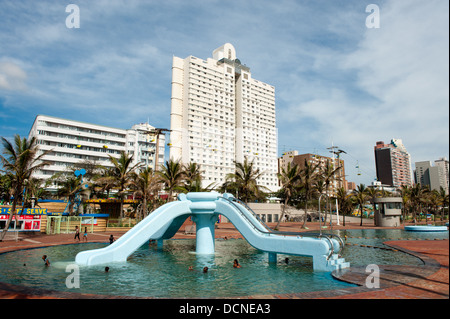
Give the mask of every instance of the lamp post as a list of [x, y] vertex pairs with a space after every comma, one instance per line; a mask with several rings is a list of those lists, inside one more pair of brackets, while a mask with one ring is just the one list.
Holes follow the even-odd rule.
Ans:
[[165, 134], [162, 132], [171, 132], [171, 130], [162, 128], [156, 128], [146, 132], [146, 134], [149, 134], [156, 135], [156, 144], [155, 157], [154, 170], [155, 172], [158, 168], [159, 156], [159, 138], [161, 134]]
[[[339, 148], [338, 146], [334, 146], [332, 142], [332, 146], [329, 148], [326, 149], [330, 149], [330, 153], [333, 153], [333, 164], [336, 164], [334, 163], [335, 157], [336, 154], [337, 156], [338, 166], [340, 169], [340, 154], [343, 153], [347, 154], [344, 150], [340, 149]], [[339, 216], [339, 211], [337, 197], [336, 199], [336, 211], [337, 221], [336, 225], [340, 225]], [[330, 219], [330, 224], [332, 227], [332, 216]], [[335, 192], [337, 189], [337, 184], [335, 184]], [[335, 149], [338, 149], [336, 152]]]

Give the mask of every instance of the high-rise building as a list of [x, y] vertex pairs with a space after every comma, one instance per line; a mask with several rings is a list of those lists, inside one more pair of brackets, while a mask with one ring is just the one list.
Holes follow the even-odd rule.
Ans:
[[[415, 182], [425, 186], [429, 186], [431, 190], [439, 190], [442, 186], [448, 194], [448, 185], [447, 178], [445, 170], [445, 158], [442, 159], [435, 161], [435, 166], [432, 165], [431, 161], [423, 161], [415, 163], [415, 169], [414, 173], [415, 177]], [[448, 160], [447, 162], [447, 170], [448, 168]]]
[[159, 166], [164, 163], [165, 138], [162, 134], [158, 140], [154, 134], [147, 134], [155, 128], [147, 123], [133, 125], [131, 129], [126, 130], [49, 116], [37, 115], [29, 134], [29, 138], [36, 137], [40, 152], [50, 150], [49, 154], [45, 155], [42, 159], [50, 164], [35, 172], [34, 177], [46, 180], [56, 173], [64, 171], [76, 164], [87, 160], [106, 167], [113, 167], [108, 155], [118, 158], [121, 150], [133, 155], [133, 164], [141, 163], [145, 166], [155, 168], [156, 143], [159, 142], [158, 159]]
[[254, 79], [249, 68], [236, 58], [235, 48], [228, 43], [213, 51], [213, 57], [204, 60], [191, 56], [184, 59], [173, 57], [172, 77], [170, 158], [185, 163], [194, 162], [200, 165], [203, 172], [204, 185], [214, 184], [218, 186], [224, 182], [226, 175], [235, 171], [235, 162], [243, 162], [246, 156], [249, 161], [254, 161], [255, 167], [264, 173], [258, 183], [272, 190], [278, 189], [277, 174], [277, 137], [275, 111], [275, 90], [273, 86]]
[[446, 189], [446, 194], [449, 194], [449, 185], [450, 181], [449, 170], [449, 160], [446, 159], [446, 157], [443, 157], [435, 161], [435, 165], [439, 167], [441, 167], [442, 171], [443, 171], [444, 183], [445, 184], [444, 189]]
[[386, 144], [382, 141], [377, 141], [375, 148], [374, 146], [377, 180], [383, 184], [395, 187], [400, 187], [404, 185], [412, 186], [412, 175], [410, 155], [404, 146], [401, 139], [392, 139], [390, 144]]
[[302, 170], [305, 166], [305, 161], [316, 166], [317, 164], [318, 168], [323, 170], [326, 167], [327, 163], [334, 169], [340, 168], [333, 177], [333, 179], [330, 185], [331, 194], [337, 190], [337, 189], [342, 187], [347, 190], [349, 189], [348, 183], [345, 178], [345, 167], [344, 160], [340, 159], [313, 154], [308, 153], [306, 154], [298, 154], [298, 151], [289, 151], [282, 154], [282, 157], [279, 158], [279, 173], [283, 167], [285, 170], [290, 162], [292, 167], [292, 165], [297, 165]]

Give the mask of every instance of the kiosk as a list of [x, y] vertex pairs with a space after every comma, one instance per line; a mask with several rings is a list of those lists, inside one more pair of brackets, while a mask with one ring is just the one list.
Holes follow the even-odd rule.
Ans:
[[402, 206], [402, 197], [384, 197], [380, 198], [374, 198], [374, 205], [375, 217], [374, 215], [375, 226], [384, 227], [395, 227], [400, 226], [400, 218], [402, 211], [401, 212]]

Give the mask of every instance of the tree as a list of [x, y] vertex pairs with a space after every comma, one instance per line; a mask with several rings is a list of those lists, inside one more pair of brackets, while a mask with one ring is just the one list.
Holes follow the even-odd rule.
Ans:
[[44, 180], [32, 177], [28, 181], [26, 185], [27, 189], [27, 197], [26, 201], [28, 201], [27, 206], [27, 207], [31, 207], [31, 203], [29, 201], [34, 198], [34, 206], [36, 207], [40, 207], [39, 204], [39, 199], [45, 198], [46, 197], [50, 195], [50, 192], [46, 190], [44, 184]]
[[382, 193], [383, 192], [376, 187], [367, 187], [366, 189], [366, 193], [374, 211], [375, 211], [375, 199], [379, 197]]
[[318, 168], [320, 164], [316, 164], [310, 163], [305, 159], [304, 166], [302, 169], [300, 173], [301, 177], [301, 186], [303, 189], [305, 193], [305, 210], [304, 219], [303, 223], [302, 228], [306, 228], [307, 216], [307, 212], [308, 200], [310, 199], [313, 189], [314, 184], [318, 175]]
[[113, 183], [118, 190], [118, 195], [120, 199], [120, 217], [123, 218], [123, 213], [124, 195], [126, 187], [131, 183], [132, 173], [136, 171], [142, 164], [138, 163], [134, 165], [132, 164], [133, 160], [133, 155], [130, 156], [127, 152], [121, 150], [119, 159], [113, 157], [109, 155], [110, 162], [113, 164], [113, 167], [110, 171], [111, 176], [105, 177]]
[[444, 188], [441, 186], [439, 190], [439, 195], [441, 210], [441, 220], [444, 220], [444, 211], [446, 207], [448, 210], [449, 203], [449, 194], [447, 194], [445, 188]]
[[77, 194], [80, 192], [82, 186], [81, 181], [81, 176], [76, 176], [73, 174], [67, 173], [63, 175], [56, 179], [56, 184], [58, 185], [57, 194], [59, 196], [64, 196], [68, 198], [68, 209], [69, 215], [75, 215], [73, 210]]
[[360, 226], [362, 226], [363, 222], [363, 210], [364, 206], [367, 201], [369, 197], [367, 194], [367, 189], [365, 185], [364, 184], [360, 184], [354, 192], [354, 197], [356, 202], [359, 206], [360, 212]]
[[138, 173], [133, 173], [133, 177], [131, 181], [131, 186], [134, 190], [134, 195], [141, 196], [142, 198], [142, 218], [146, 217], [148, 213], [148, 203], [153, 201], [152, 208], [154, 203], [158, 198], [158, 193], [160, 186], [159, 177], [154, 173], [152, 168], [148, 167], [143, 169]]
[[348, 194], [346, 190], [342, 187], [341, 187], [337, 189], [337, 194], [336, 199], [337, 197], [339, 208], [340, 206], [341, 213], [343, 217], [343, 226], [345, 226], [345, 216], [350, 213], [353, 209], [354, 205], [353, 199], [351, 194]]
[[108, 167], [103, 167], [100, 174], [94, 177], [93, 178], [93, 187], [95, 191], [95, 186], [99, 186], [100, 190], [99, 192], [102, 193], [106, 191], [106, 198], [109, 198], [110, 193], [111, 189], [113, 189], [116, 183], [116, 179], [114, 177], [114, 168]]
[[226, 176], [226, 182], [229, 182], [229, 187], [233, 188], [239, 194], [236, 196], [246, 203], [252, 200], [261, 196], [263, 191], [267, 189], [263, 186], [258, 185], [257, 181], [263, 174], [259, 169], [255, 169], [254, 162], [255, 161], [249, 162], [246, 156], [243, 163], [235, 162], [235, 173], [231, 173]]
[[171, 160], [166, 161], [164, 165], [162, 166], [160, 171], [156, 171], [160, 178], [160, 182], [164, 184], [165, 188], [168, 192], [168, 201], [172, 201], [173, 192], [181, 188], [185, 177], [185, 173], [181, 164], [177, 161]]
[[340, 167], [334, 168], [332, 163], [330, 163], [329, 159], [326, 159], [326, 164], [322, 169], [320, 174], [325, 184], [326, 198], [326, 210], [325, 217], [324, 221], [326, 222], [329, 209], [329, 192], [330, 186], [332, 182], [335, 178], [336, 173], [342, 168]]
[[201, 191], [202, 176], [202, 172], [200, 167], [201, 166], [196, 163], [191, 162], [185, 166], [184, 169], [184, 183], [183, 187], [186, 192], [196, 192]]
[[0, 241], [4, 239], [14, 215], [17, 221], [16, 206], [23, 192], [24, 184], [30, 179], [32, 174], [47, 164], [46, 162], [42, 161], [42, 157], [46, 155], [49, 151], [44, 151], [38, 154], [38, 146], [34, 137], [30, 139], [24, 138], [22, 139], [19, 135], [15, 135], [13, 144], [3, 137], [1, 138], [4, 149], [2, 153], [6, 156], [0, 155], [0, 159], [3, 166], [2, 170], [7, 174], [11, 184], [10, 193], [13, 198], [11, 212], [1, 235]]
[[284, 203], [282, 213], [275, 228], [277, 230], [279, 226], [286, 213], [286, 208], [293, 194], [298, 187], [300, 182], [300, 170], [297, 164], [291, 165], [291, 163], [289, 162], [286, 169], [282, 166], [281, 173], [278, 173], [278, 177], [284, 192]]
[[422, 205], [424, 201], [425, 194], [429, 192], [429, 190], [426, 186], [424, 187], [419, 183], [414, 185], [411, 189], [410, 194], [410, 198], [411, 204], [413, 211], [413, 217], [415, 225], [417, 221], [417, 212], [419, 212], [419, 216], [421, 214], [422, 210]]
[[412, 188], [407, 185], [402, 185], [400, 189], [400, 194], [402, 198], [402, 208], [403, 220], [405, 223], [408, 213], [408, 212], [410, 209], [411, 203], [410, 199], [411, 189]]

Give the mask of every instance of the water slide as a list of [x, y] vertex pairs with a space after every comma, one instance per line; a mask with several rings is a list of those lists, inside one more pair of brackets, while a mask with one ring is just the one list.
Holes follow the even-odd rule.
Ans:
[[196, 224], [196, 253], [201, 254], [214, 254], [214, 227], [220, 213], [226, 217], [252, 246], [269, 254], [269, 261], [276, 261], [276, 253], [313, 257], [313, 270], [328, 271], [349, 267], [349, 263], [338, 256], [338, 252], [343, 248], [343, 244], [338, 237], [334, 235], [280, 232], [273, 231], [262, 222], [258, 218], [244, 203], [240, 203], [231, 194], [210, 193], [195, 193], [181, 194], [178, 201], [166, 204], [156, 210], [112, 244], [104, 248], [80, 252], [76, 257], [76, 263], [83, 265], [91, 265], [104, 264], [112, 262], [122, 262], [137, 249], [151, 239], [156, 239], [160, 243], [165, 239], [171, 238], [190, 215]]

